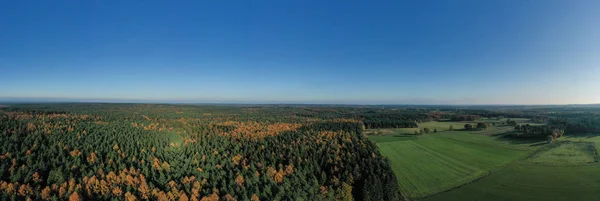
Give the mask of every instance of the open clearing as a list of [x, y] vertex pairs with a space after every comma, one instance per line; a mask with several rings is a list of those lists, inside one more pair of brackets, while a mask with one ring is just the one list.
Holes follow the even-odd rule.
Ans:
[[572, 136], [567, 136], [564, 138], [559, 140], [569, 141], [578, 142], [590, 142], [594, 143], [597, 151], [600, 151], [600, 134], [588, 134], [584, 135], [580, 135], [571, 137]]
[[596, 157], [598, 157], [594, 143], [590, 142], [573, 142], [565, 141], [551, 145], [547, 145], [548, 149], [535, 154], [528, 158], [528, 161], [533, 163], [540, 164], [554, 164], [558, 165], [581, 164], [598, 162]]

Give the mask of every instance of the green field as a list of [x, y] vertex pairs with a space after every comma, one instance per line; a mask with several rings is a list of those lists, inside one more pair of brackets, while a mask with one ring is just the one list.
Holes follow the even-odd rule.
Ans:
[[513, 131], [515, 127], [511, 126], [499, 126], [497, 127], [491, 127], [487, 129], [479, 131], [473, 131], [470, 133], [476, 134], [489, 135], [500, 134]]
[[[439, 132], [444, 131], [448, 131], [451, 125], [455, 130], [462, 130], [465, 124], [475, 124], [478, 122], [485, 122], [490, 124], [494, 123], [498, 123], [498, 127], [492, 127], [486, 130], [473, 132], [479, 134], [491, 134], [502, 133], [512, 131], [514, 127], [505, 125], [500, 125], [500, 122], [506, 122], [507, 119], [482, 119], [478, 121], [463, 122], [447, 121], [434, 121], [419, 123], [417, 128], [397, 128], [375, 129], [370, 129], [366, 130], [366, 135], [394, 135], [413, 134], [421, 129], [427, 128], [431, 130], [432, 133], [435, 129]], [[513, 118], [510, 120], [514, 120], [519, 124], [523, 125], [527, 124], [534, 125], [541, 125], [540, 123], [536, 123], [532, 122], [528, 119], [524, 118]]]
[[526, 201], [535, 200], [553, 201], [576, 200], [598, 200], [600, 197], [600, 168], [597, 164], [593, 165], [579, 166], [553, 166], [528, 164], [516, 164], [497, 171], [482, 179], [451, 191], [426, 198], [424, 201], [445, 201], [450, 200], [473, 201], [483, 200], [488, 201], [495, 201], [518, 200]]
[[[600, 164], [597, 150], [600, 150], [600, 135], [584, 135], [560, 138], [557, 143], [549, 144], [543, 141], [536, 142], [511, 140], [499, 137], [503, 133], [513, 131], [511, 126], [498, 126], [482, 131], [467, 132], [463, 131], [441, 132], [416, 136], [404, 134], [408, 129], [382, 129], [388, 133], [377, 135], [370, 135], [369, 139], [376, 142], [382, 154], [390, 159], [394, 172], [398, 178], [400, 190], [412, 199], [432, 201], [443, 200], [594, 200], [600, 198]], [[424, 125], [432, 127], [447, 127], [451, 124], [464, 124], [464, 122], [430, 122]], [[527, 119], [518, 119], [518, 123], [527, 122]], [[424, 124], [418, 124], [422, 129]]]
[[435, 129], [440, 132], [443, 131], [447, 131], [451, 125], [452, 125], [455, 130], [463, 129], [465, 124], [469, 122], [443, 122], [431, 121], [429, 122], [419, 123], [417, 128], [400, 128], [378, 129], [370, 129], [366, 130], [366, 135], [387, 135], [410, 134], [414, 134], [414, 132], [424, 128], [429, 128], [432, 133]]
[[597, 150], [600, 151], [600, 135], [594, 134], [589, 134], [585, 135], [581, 135], [570, 137], [572, 136], [567, 136], [563, 138], [559, 139], [560, 140], [570, 141], [579, 142], [591, 142], [595, 144]]
[[414, 140], [423, 136], [412, 135], [404, 134], [396, 134], [394, 135], [373, 135], [369, 136], [369, 139], [377, 143], [391, 142], [402, 141], [410, 140]]
[[550, 164], [560, 165], [581, 164], [592, 163], [596, 162], [597, 155], [596, 151], [595, 144], [591, 142], [570, 142], [566, 141], [557, 143], [551, 146], [546, 146], [550, 148], [537, 153], [536, 153], [527, 159], [529, 162], [539, 164]]
[[[487, 136], [454, 131], [456, 132], [444, 132], [417, 137], [407, 140], [384, 140], [384, 136], [378, 136], [378, 145], [382, 153], [392, 161], [392, 167], [398, 179], [401, 190], [413, 198], [423, 197], [444, 191], [469, 182], [486, 174], [522, 156], [532, 149], [527, 145], [519, 145], [495, 140]], [[387, 138], [396, 138], [392, 135]]]

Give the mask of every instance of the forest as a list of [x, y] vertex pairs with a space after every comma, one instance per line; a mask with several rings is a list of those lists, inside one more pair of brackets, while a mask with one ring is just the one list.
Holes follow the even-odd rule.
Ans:
[[[199, 105], [66, 103], [62, 104], [14, 104], [0, 108], [0, 200], [260, 200], [407, 200], [405, 193], [400, 191], [399, 185], [410, 185], [406, 181], [398, 180], [388, 160], [364, 133], [365, 129], [381, 129], [418, 128], [420, 124], [454, 121], [464, 121], [466, 130], [485, 130], [493, 125], [482, 120], [498, 122], [505, 126], [514, 127], [514, 133], [508, 137], [545, 140], [549, 135], [554, 140], [564, 135], [577, 135], [583, 132], [598, 132], [600, 127], [599, 111], [589, 110], [586, 114], [562, 108], [528, 108], [512, 109], [492, 107], [487, 109], [475, 108], [428, 108], [387, 106], [257, 105]], [[513, 118], [526, 117], [535, 122], [549, 122], [544, 125], [519, 125]], [[423, 133], [431, 133], [426, 126]]]
[[[67, 200], [297, 200], [402, 200], [403, 196], [396, 187], [397, 182], [388, 162], [362, 133], [364, 125], [360, 115], [354, 115], [353, 109], [345, 109], [336, 114], [324, 108], [316, 108], [312, 111], [300, 108], [266, 107], [190, 106], [127, 104], [61, 104], [39, 105], [33, 104], [7, 107], [0, 110], [0, 197], [4, 200]], [[400, 126], [411, 117], [404, 118], [385, 115], [367, 115], [369, 125], [382, 126]], [[331, 114], [340, 118], [329, 118]]]

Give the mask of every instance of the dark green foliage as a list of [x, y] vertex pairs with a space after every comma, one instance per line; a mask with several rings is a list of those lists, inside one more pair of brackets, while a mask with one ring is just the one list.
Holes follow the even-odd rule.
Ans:
[[476, 126], [477, 129], [484, 130], [488, 128], [490, 126], [486, 123], [482, 122], [478, 122]]
[[451, 120], [454, 121], [475, 121], [480, 119], [481, 117], [478, 115], [455, 115], [457, 116], [453, 116]]
[[[299, 117], [294, 113], [300, 108], [270, 107], [182, 106], [162, 105], [119, 104], [52, 104], [16, 106], [0, 110], [0, 156], [10, 152], [10, 157], [0, 157], [0, 181], [30, 185], [33, 190], [27, 197], [41, 199], [41, 190], [54, 184], [59, 186], [72, 180], [83, 187], [75, 191], [86, 200], [109, 200], [117, 198], [110, 193], [118, 185], [123, 192], [118, 200], [124, 199], [123, 194], [129, 192], [140, 200], [144, 194], [139, 186], [129, 186], [122, 184], [109, 185], [108, 194], [86, 193], [84, 179], [132, 168], [144, 176], [149, 188], [165, 192], [174, 192], [172, 181], [179, 193], [184, 193], [189, 197], [194, 194], [191, 183], [184, 183], [185, 178], [193, 177], [196, 182], [206, 181], [197, 195], [198, 199], [211, 195], [216, 188], [218, 197], [225, 198], [230, 196], [239, 200], [246, 200], [255, 195], [262, 200], [331, 200], [352, 195], [357, 200], [402, 200], [396, 179], [387, 160], [380, 154], [376, 146], [362, 134], [363, 126], [360, 118], [344, 120], [330, 118], [313, 112], [311, 118]], [[267, 133], [255, 138], [232, 135], [244, 126], [254, 133]], [[26, 199], [15, 192], [11, 194], [0, 193], [0, 198]], [[295, 124], [302, 125], [289, 130], [267, 127], [279, 123], [285, 128]], [[57, 189], [50, 194], [58, 199], [67, 199], [69, 192], [60, 197]], [[40, 182], [32, 180], [33, 173], [39, 173]], [[225, 122], [241, 122], [244, 124], [229, 124]], [[269, 134], [273, 129], [277, 131], [274, 135]], [[153, 194], [148, 199], [158, 199]], [[235, 180], [239, 175], [244, 180]], [[153, 165], [155, 159], [159, 168]], [[16, 164], [11, 168], [13, 159]]]
[[580, 114], [579, 116], [565, 115], [561, 115], [561, 118], [550, 119], [549, 124], [557, 127], [564, 128], [565, 132], [572, 134], [583, 133], [600, 133], [600, 117], [595, 115], [585, 114]]
[[558, 129], [552, 126], [545, 125], [533, 126], [528, 124], [526, 125], [519, 125], [515, 126], [515, 131], [517, 131], [517, 133], [512, 135], [514, 137], [520, 138], [541, 139], [541, 140], [552, 138], [550, 139], [555, 139], [560, 137], [562, 136], [564, 132], [562, 129]]

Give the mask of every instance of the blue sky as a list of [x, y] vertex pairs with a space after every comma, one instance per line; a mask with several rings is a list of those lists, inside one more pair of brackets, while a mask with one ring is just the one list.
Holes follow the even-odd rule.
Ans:
[[0, 99], [96, 100], [181, 102], [312, 103], [377, 104], [560, 104], [600, 102], [600, 1], [505, 0], [489, 1], [291, 1], [147, 1], [6, 1], [0, 3]]

